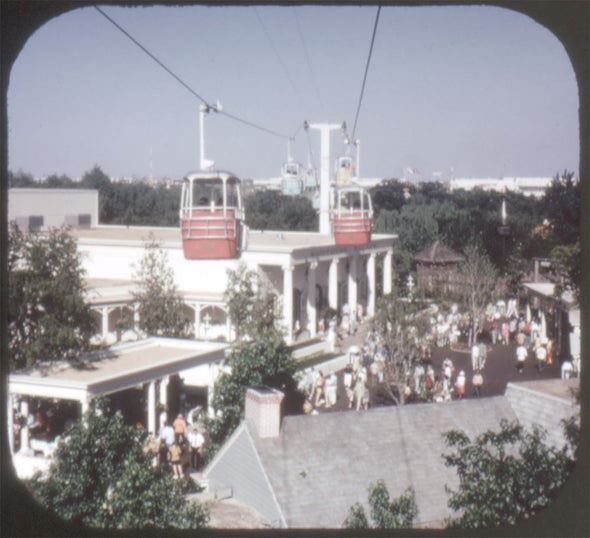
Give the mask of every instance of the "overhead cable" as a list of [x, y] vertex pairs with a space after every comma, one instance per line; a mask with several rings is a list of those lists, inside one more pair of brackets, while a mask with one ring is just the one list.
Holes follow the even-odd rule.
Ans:
[[304, 38], [299, 19], [297, 13], [297, 8], [294, 6], [292, 7], [299, 35], [302, 45], [306, 61], [311, 77], [314, 89], [316, 94], [322, 111], [324, 110], [324, 105], [319, 90], [315, 76], [315, 74], [312, 68], [308, 52]]
[[270, 35], [262, 19], [256, 6], [253, 7], [259, 22], [262, 27], [265, 34], [279, 62], [282, 67], [286, 77], [294, 92], [303, 108], [305, 108], [303, 100], [292, 79], [289, 72]]
[[381, 9], [381, 6], [378, 6], [377, 12], [374, 25], [369, 52], [366, 64], [362, 87], [357, 108], [353, 129], [352, 134], [352, 143], [355, 139], [355, 134], [360, 110], [363, 98], [364, 91], [371, 59], [375, 37], [378, 24], [379, 17]]
[[200, 95], [169, 68], [160, 60], [115, 21], [102, 10], [98, 6], [94, 6], [96, 10], [100, 13], [120, 31], [169, 74], [194, 96], [198, 98], [204, 105], [218, 113], [227, 116], [227, 117], [251, 127], [268, 133], [281, 138], [289, 139], [288, 135], [274, 131], [265, 127], [238, 117], [218, 108], [217, 106], [210, 104]]

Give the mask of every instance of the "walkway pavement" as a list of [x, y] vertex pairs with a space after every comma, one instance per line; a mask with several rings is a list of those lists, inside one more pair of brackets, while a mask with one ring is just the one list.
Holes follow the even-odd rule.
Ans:
[[[499, 344], [495, 345], [487, 344], [487, 359], [485, 367], [482, 372], [484, 383], [482, 390], [482, 397], [503, 395], [508, 382], [533, 381], [560, 378], [561, 374], [559, 361], [555, 359], [552, 365], [547, 365], [541, 373], [536, 369], [536, 362], [531, 351], [525, 363], [524, 371], [520, 375], [516, 368], [516, 344], [512, 343], [506, 346]], [[467, 378], [465, 398], [474, 398], [472, 380], [473, 375], [470, 352], [465, 352], [454, 350], [447, 346], [445, 347], [436, 347], [432, 349], [432, 364], [437, 376], [442, 369], [442, 363], [445, 358], [451, 358], [455, 367], [455, 376], [463, 369]], [[371, 327], [371, 319], [366, 319], [359, 326], [355, 334], [338, 339], [338, 345], [342, 353], [346, 353], [351, 345], [363, 346], [366, 336]], [[332, 409], [319, 408], [319, 412], [328, 412], [348, 410], [348, 403], [345, 396], [341, 370], [338, 374], [338, 402]], [[383, 405], [378, 398], [371, 393], [371, 407]]]

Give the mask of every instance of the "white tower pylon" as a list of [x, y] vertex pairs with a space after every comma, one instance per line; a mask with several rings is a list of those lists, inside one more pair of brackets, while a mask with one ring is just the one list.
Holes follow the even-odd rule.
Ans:
[[321, 135], [320, 139], [321, 147], [320, 178], [320, 200], [319, 233], [322, 235], [331, 235], [329, 198], [330, 182], [330, 132], [339, 129], [346, 130], [346, 124], [333, 124], [311, 123], [305, 122], [305, 128], [310, 128], [319, 130]]

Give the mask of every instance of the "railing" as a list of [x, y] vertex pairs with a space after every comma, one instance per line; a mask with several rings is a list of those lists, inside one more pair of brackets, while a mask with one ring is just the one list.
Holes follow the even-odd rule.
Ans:
[[190, 216], [183, 216], [181, 219], [182, 238], [194, 240], [205, 239], [236, 239], [238, 235], [238, 221], [234, 215], [234, 209], [225, 211], [221, 210], [216, 210], [212, 211], [208, 210], [192, 210]]

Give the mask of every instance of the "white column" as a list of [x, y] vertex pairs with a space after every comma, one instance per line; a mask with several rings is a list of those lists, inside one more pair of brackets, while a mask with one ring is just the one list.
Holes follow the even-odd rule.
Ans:
[[8, 434], [9, 448], [11, 455], [14, 451], [14, 405], [14, 395], [9, 394], [7, 400], [7, 422]]
[[338, 265], [339, 259], [335, 258], [330, 262], [329, 273], [329, 282], [328, 286], [329, 304], [330, 307], [336, 310], [338, 309]]
[[156, 392], [155, 381], [153, 380], [148, 383], [147, 412], [147, 426], [148, 432], [156, 434]]
[[228, 310], [225, 311], [226, 315], [226, 328], [227, 340], [228, 342], [232, 342], [234, 338], [232, 335], [232, 329], [230, 316]]
[[199, 339], [201, 335], [200, 334], [200, 321], [201, 304], [199, 303], [195, 303], [191, 305], [193, 307], [194, 311], [194, 329], [195, 339]]
[[347, 300], [351, 313], [356, 311], [358, 294], [357, 289], [357, 255], [353, 255], [349, 261], [348, 284], [348, 298]]
[[162, 412], [161, 410], [159, 418], [160, 424], [160, 428], [162, 428], [165, 421], [167, 417], [167, 393], [168, 377], [166, 376], [160, 380], [159, 387], [159, 402], [162, 407]]
[[102, 328], [102, 334], [103, 340], [107, 341], [106, 340], [108, 336], [109, 323], [109, 314], [110, 310], [109, 307], [105, 306], [101, 308]]
[[308, 319], [307, 327], [312, 338], [316, 336], [317, 332], [317, 321], [316, 298], [316, 273], [318, 262], [313, 260], [309, 265], [308, 280], [307, 307], [307, 321]]
[[393, 250], [391, 249], [386, 252], [384, 257], [383, 268], [383, 294], [386, 295], [392, 293], [392, 266]]
[[140, 316], [139, 315], [139, 304], [134, 302], [133, 307], [133, 328], [136, 332], [137, 331], [139, 327]]
[[83, 420], [85, 416], [89, 409], [90, 405], [90, 397], [89, 399], [87, 395], [80, 400], [81, 410], [81, 417]]
[[215, 363], [209, 363], [208, 368], [208, 382], [207, 405], [207, 413], [210, 418], [214, 418], [215, 412], [213, 405], [214, 387], [217, 376], [219, 365]]
[[376, 281], [375, 274], [375, 254], [373, 253], [369, 255], [367, 262], [368, 295], [367, 303], [367, 315], [372, 317], [375, 313], [375, 307], [376, 289], [375, 285]]
[[289, 345], [293, 340], [293, 272], [294, 268], [291, 264], [283, 267], [283, 319], [287, 329], [286, 341]]
[[28, 401], [27, 397], [23, 397], [20, 404], [20, 413], [24, 418], [24, 423], [21, 428], [20, 433], [20, 448], [18, 452], [25, 453], [29, 451], [29, 433], [28, 422], [29, 408]]

